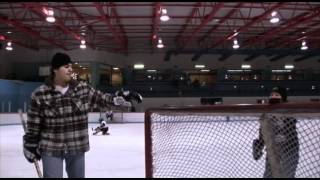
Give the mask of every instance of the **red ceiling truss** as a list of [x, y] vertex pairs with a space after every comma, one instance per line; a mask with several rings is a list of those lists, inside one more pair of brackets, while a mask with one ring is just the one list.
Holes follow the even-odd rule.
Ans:
[[[59, 48], [67, 51], [79, 48], [81, 38], [85, 39], [89, 48], [123, 54], [138, 53], [162, 53], [168, 50], [194, 50], [194, 55], [198, 57], [215, 48], [232, 49], [232, 39], [237, 38], [241, 47], [246, 49], [263, 48], [297, 48], [303, 39], [307, 40], [310, 49], [319, 49], [320, 9], [320, 2], [269, 2], [265, 3], [257, 2], [21, 2], [9, 3], [1, 2], [0, 7], [0, 41], [12, 40], [15, 44], [35, 50], [50, 48]], [[54, 9], [56, 21], [53, 25], [45, 21], [46, 15], [41, 10], [46, 6]], [[167, 8], [170, 20], [166, 22], [160, 22], [160, 9], [163, 7]], [[272, 25], [269, 21], [272, 11], [278, 11], [280, 22]], [[156, 47], [159, 36], [163, 39], [166, 48], [160, 49]], [[253, 53], [247, 60], [251, 60], [260, 55]], [[224, 53], [222, 60], [229, 57]], [[12, 31], [12, 34], [7, 34], [7, 31]]]

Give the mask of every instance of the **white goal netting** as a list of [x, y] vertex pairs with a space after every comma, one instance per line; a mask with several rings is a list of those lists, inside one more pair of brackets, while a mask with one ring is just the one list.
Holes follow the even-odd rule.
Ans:
[[[146, 173], [147, 177], [257, 177], [320, 177], [320, 104], [311, 107], [302, 105], [269, 107], [269, 105], [249, 106], [221, 106], [203, 107], [179, 109], [167, 109], [151, 110], [146, 113]], [[309, 107], [306, 114], [304, 108]]]

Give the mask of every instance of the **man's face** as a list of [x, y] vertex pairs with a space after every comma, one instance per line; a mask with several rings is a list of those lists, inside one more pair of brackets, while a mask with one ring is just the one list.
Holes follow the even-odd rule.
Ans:
[[62, 66], [57, 69], [54, 70], [55, 74], [55, 78], [56, 78], [65, 82], [69, 82], [72, 78], [72, 76], [71, 76], [73, 71], [72, 66], [72, 65], [70, 62], [69, 64]]
[[270, 96], [269, 97], [269, 103], [272, 104], [278, 103], [282, 102], [282, 97], [279, 93], [275, 92], [271, 92]]

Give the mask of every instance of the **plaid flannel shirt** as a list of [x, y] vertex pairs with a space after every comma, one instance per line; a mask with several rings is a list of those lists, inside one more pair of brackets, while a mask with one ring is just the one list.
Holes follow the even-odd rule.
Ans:
[[38, 151], [43, 154], [55, 156], [61, 156], [65, 154], [73, 155], [89, 151], [88, 120], [88, 113], [90, 109], [100, 107], [107, 108], [114, 105], [113, 102], [113, 96], [110, 94], [104, 94], [94, 89], [86, 83], [84, 82], [71, 81], [68, 91], [64, 95], [57, 91], [56, 92], [52, 82], [42, 85], [33, 92], [31, 96], [31, 103], [28, 110], [27, 131], [23, 138], [24, 142], [24, 149], [37, 147]]

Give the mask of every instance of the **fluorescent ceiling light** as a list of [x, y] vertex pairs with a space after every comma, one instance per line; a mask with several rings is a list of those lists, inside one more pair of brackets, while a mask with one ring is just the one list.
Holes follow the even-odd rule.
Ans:
[[195, 65], [195, 68], [205, 68], [205, 65]]
[[134, 67], [134, 69], [144, 69], [144, 64], [135, 64]]
[[272, 70], [272, 72], [278, 73], [285, 72], [291, 72], [291, 70]]
[[251, 67], [251, 65], [245, 64], [244, 64], [240, 67], [243, 69], [250, 69]]
[[285, 65], [285, 67], [284, 65], [285, 69], [294, 69], [294, 65]]

